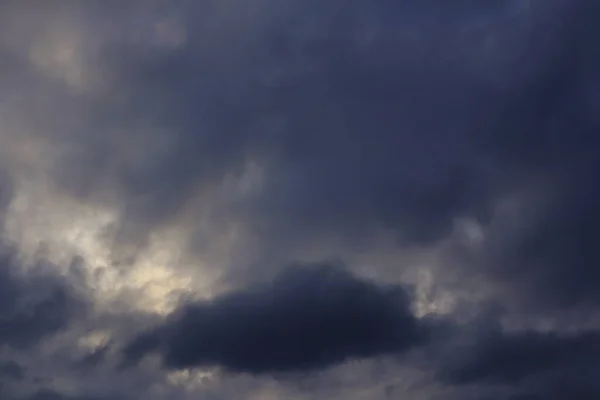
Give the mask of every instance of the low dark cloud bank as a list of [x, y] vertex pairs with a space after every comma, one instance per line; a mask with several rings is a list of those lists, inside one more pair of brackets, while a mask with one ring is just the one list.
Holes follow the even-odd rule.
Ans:
[[169, 368], [207, 367], [215, 366], [238, 372], [261, 373], [294, 372], [319, 369], [350, 360], [404, 352], [426, 341], [428, 332], [412, 314], [410, 308], [410, 299], [404, 288], [397, 286], [386, 287], [354, 277], [337, 265], [324, 264], [302, 267], [291, 267], [285, 270], [268, 285], [223, 295], [211, 300], [185, 305], [168, 318], [164, 325], [133, 340], [124, 351], [126, 362], [134, 362], [148, 352], [157, 351], [162, 355], [165, 366]]
[[531, 330], [517, 331], [503, 331], [499, 325], [493, 323], [480, 327], [472, 340], [452, 349], [452, 355], [438, 365], [438, 378], [447, 385], [468, 387], [470, 385], [484, 388], [488, 386], [506, 390], [509, 394], [505, 397], [496, 398], [525, 399], [558, 399], [575, 397], [585, 399], [597, 398], [600, 394], [598, 359], [600, 346], [600, 332], [592, 330], [573, 333], [540, 332]]

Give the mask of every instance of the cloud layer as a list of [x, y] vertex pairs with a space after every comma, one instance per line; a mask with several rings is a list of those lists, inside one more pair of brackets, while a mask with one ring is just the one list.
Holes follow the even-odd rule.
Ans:
[[481, 399], [599, 398], [597, 354], [600, 319], [599, 254], [596, 248], [600, 198], [600, 56], [596, 44], [600, 5], [586, 0], [415, 1], [253, 1], [131, 0], [110, 8], [100, 1], [32, 3], [6, 0], [0, 4], [0, 388], [9, 400], [146, 398]]

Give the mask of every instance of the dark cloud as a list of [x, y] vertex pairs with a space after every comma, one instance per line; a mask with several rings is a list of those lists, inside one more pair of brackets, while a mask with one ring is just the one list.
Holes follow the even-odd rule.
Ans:
[[[134, 1], [110, 10], [97, 1], [76, 7], [65, 5], [24, 6], [15, 1], [2, 1], [1, 88], [0, 170], [0, 221], [15, 191], [39, 181], [86, 204], [115, 207], [120, 219], [106, 232], [114, 249], [131, 245], [135, 254], [160, 227], [173, 222], [189, 206], [209, 215], [210, 222], [185, 220], [196, 232], [189, 245], [198, 255], [214, 246], [221, 227], [231, 221], [250, 241], [227, 250], [236, 266], [216, 264], [242, 288], [247, 277], [265, 278], [268, 260], [295, 261], [310, 244], [350, 238], [355, 245], [370, 241], [384, 229], [401, 248], [435, 246], [452, 234], [457, 218], [476, 220], [484, 237], [465, 263], [442, 259], [433, 281], [476, 279], [476, 296], [505, 304], [507, 312], [597, 314], [600, 303], [600, 254], [596, 249], [600, 212], [600, 55], [598, 48], [600, 5], [592, 0], [418, 1], [259, 1], [259, 7], [219, 1], [186, 2]], [[157, 352], [169, 369], [212, 366], [256, 374], [322, 369], [348, 360], [402, 353], [430, 339], [430, 330], [412, 314], [410, 297], [402, 287], [376, 285], [331, 266], [286, 269], [268, 285], [241, 289], [181, 307], [157, 329], [136, 337], [123, 352], [132, 364], [147, 354]], [[450, 322], [452, 333], [472, 341], [449, 362], [438, 354], [441, 381], [460, 391], [468, 387], [487, 393], [497, 385], [506, 389], [506, 399], [598, 398], [596, 351], [599, 345], [596, 331], [567, 335], [557, 331], [505, 331], [497, 324], [472, 337], [472, 327]], [[0, 258], [0, 344], [24, 351], [68, 326], [86, 305], [65, 280], [49, 273], [21, 271], [16, 254]], [[220, 190], [228, 178], [242, 176], [249, 161], [257, 162], [264, 174], [253, 193], [228, 197]], [[108, 346], [81, 358], [81, 370], [105, 371]], [[69, 399], [54, 392], [41, 392], [36, 399]]]
[[87, 306], [85, 299], [79, 296], [68, 283], [51, 272], [43, 269], [50, 269], [50, 265], [40, 265], [38, 270], [27, 271], [19, 270], [18, 258], [11, 249], [2, 248], [0, 256], [0, 343], [19, 348], [24, 348], [34, 345], [40, 340], [65, 328], [78, 316], [82, 315]]
[[6, 210], [10, 203], [13, 197], [13, 190], [14, 190], [12, 181], [7, 175], [7, 174], [0, 165], [0, 222], [4, 226], [4, 221]]
[[[72, 397], [62, 397], [52, 392], [45, 392], [30, 396], [21, 396], [18, 387], [35, 388], [36, 370], [35, 360], [45, 342], [71, 327], [74, 323], [83, 319], [89, 310], [89, 304], [85, 294], [78, 291], [66, 277], [59, 275], [55, 266], [42, 259], [33, 265], [24, 265], [15, 248], [3, 242], [0, 246], [0, 346], [3, 352], [3, 358], [0, 364], [0, 396], [9, 400], [40, 399], [68, 399]], [[24, 363], [4, 358], [7, 351], [20, 357]]]
[[111, 349], [110, 343], [106, 343], [108, 344], [103, 345], [86, 355], [75, 363], [74, 364], [74, 368], [92, 368], [96, 367], [101, 364], [106, 360], [108, 354]]
[[18, 381], [23, 379], [25, 375], [25, 370], [20, 364], [16, 362], [11, 360], [12, 361], [6, 361], [0, 362], [0, 379], [8, 378], [10, 380], [16, 380]]
[[135, 338], [124, 351], [125, 360], [134, 362], [149, 351], [161, 352], [165, 366], [172, 368], [219, 366], [231, 370], [256, 374], [267, 373], [306, 371], [325, 367], [352, 359], [404, 352], [426, 340], [427, 333], [410, 311], [409, 297], [403, 288], [395, 286], [386, 287], [356, 278], [337, 266], [325, 264], [286, 269], [267, 286], [223, 295], [210, 301], [194, 303], [183, 307], [167, 320], [164, 326]]
[[[322, 227], [328, 233], [365, 232], [369, 221], [390, 226], [410, 241], [435, 240], [448, 234], [456, 217], [471, 217], [488, 227], [488, 218], [502, 196], [519, 196], [524, 187], [540, 185], [545, 193], [522, 209], [513, 225], [499, 223], [493, 226], [483, 263], [476, 267], [489, 271], [488, 279], [505, 286], [509, 296], [539, 307], [574, 307], [586, 302], [598, 306], [598, 254], [595, 243], [599, 216], [600, 192], [596, 177], [600, 174], [600, 129], [595, 102], [590, 99], [590, 84], [600, 79], [597, 72], [600, 59], [593, 43], [598, 34], [595, 22], [600, 14], [597, 6], [584, 1], [557, 14], [540, 6], [539, 15], [531, 15], [522, 31], [521, 43], [512, 43], [509, 32], [490, 32], [499, 47], [512, 46], [515, 55], [536, 48], [527, 59], [527, 69], [510, 61], [498, 74], [508, 73], [504, 89], [478, 81], [459, 67], [444, 61], [452, 55], [440, 52], [435, 62], [417, 58], [416, 53], [393, 53], [381, 47], [367, 60], [357, 51], [347, 50], [334, 39], [316, 58], [321, 62], [314, 76], [310, 76], [280, 97], [281, 108], [290, 101], [290, 143], [277, 175], [277, 185], [266, 192], [265, 211], [284, 234]], [[451, 41], [459, 26], [458, 19], [447, 19], [440, 29], [449, 35], [444, 38], [429, 35], [422, 46], [434, 45], [427, 40]], [[385, 57], [386, 70], [377, 70], [379, 57]], [[520, 74], [520, 81], [510, 81]]]
[[[242, 214], [267, 247], [276, 247], [271, 241], [294, 243], [322, 236], [368, 236], [374, 227], [390, 227], [406, 242], [433, 242], [449, 234], [457, 217], [474, 217], [486, 222], [499, 196], [512, 192], [515, 182], [556, 174], [571, 180], [573, 160], [594, 157], [599, 147], [594, 134], [597, 122], [588, 83], [594, 80], [596, 56], [592, 42], [594, 6], [581, 1], [569, 6], [560, 1], [522, 5], [515, 1], [474, 2], [464, 1], [451, 3], [406, 1], [396, 4], [382, 0], [365, 5], [357, 1], [343, 7], [335, 2], [289, 2], [252, 14], [246, 11], [222, 14], [212, 1], [201, 5], [180, 4], [151, 8], [133, 2], [130, 10], [139, 11], [141, 21], [171, 14], [189, 30], [182, 47], [162, 48], [149, 33], [146, 42], [107, 39], [93, 58], [119, 89], [102, 98], [63, 97], [73, 111], [73, 124], [55, 129], [73, 131], [52, 173], [68, 192], [91, 199], [105, 198], [95, 192], [114, 191], [124, 215], [116, 244], [141, 241], [155, 227], [169, 221], [198, 193], [209, 192], [228, 175], [240, 174], [248, 158], [260, 159], [267, 167], [264, 186], [256, 197], [241, 204]], [[94, 9], [98, 19], [114, 25], [131, 14], [114, 14]]]
[[[484, 52], [484, 41], [465, 38], [462, 24], [471, 17], [483, 20], [482, 34], [496, 35], [501, 47], [513, 45], [509, 32], [493, 31], [505, 20], [529, 35], [529, 22], [501, 2], [477, 7], [465, 2], [451, 6], [422, 6], [413, 1], [395, 5], [383, 0], [366, 6], [357, 1], [344, 7], [332, 2], [289, 3], [253, 14], [237, 13], [221, 15], [213, 5], [191, 6], [183, 18], [190, 39], [183, 47], [168, 51], [141, 46], [136, 42], [108, 42], [100, 52], [102, 64], [122, 90], [106, 99], [68, 101], [77, 109], [100, 110], [74, 126], [81, 133], [69, 138], [69, 146], [54, 171], [64, 188], [75, 194], [91, 194], [108, 186], [117, 192], [125, 214], [123, 240], [130, 240], [171, 219], [197, 192], [220, 182], [228, 174], [239, 174], [248, 158], [263, 159], [268, 166], [266, 186], [256, 203], [248, 205], [251, 220], [259, 226], [270, 225], [270, 237], [314, 234], [332, 230], [339, 235], [358, 234], [373, 225], [389, 225], [410, 241], [428, 241], [441, 238], [451, 230], [453, 218], [463, 215], [484, 216], [488, 210], [491, 193], [471, 139], [474, 115], [485, 115], [495, 88], [468, 73], [462, 63], [477, 63], [472, 53]], [[199, 39], [212, 35], [218, 37], [218, 44]], [[520, 69], [511, 58], [508, 69]], [[521, 55], [528, 41], [514, 52]], [[467, 51], [466, 60], [460, 60], [460, 53]], [[499, 71], [510, 81], [509, 71]], [[119, 133], [127, 129], [127, 139]], [[490, 129], [488, 118], [483, 129]]]
[[[600, 272], [596, 266], [600, 262], [595, 242], [596, 232], [600, 222], [600, 213], [597, 205], [600, 198], [600, 190], [596, 187], [594, 178], [600, 170], [596, 165], [586, 165], [578, 174], [569, 176], [572, 181], [562, 186], [563, 192], [549, 205], [542, 205], [543, 210], [527, 208], [523, 211], [531, 215], [523, 215], [524, 223], [501, 233], [501, 241], [492, 244], [491, 253], [495, 267], [492, 276], [511, 285], [515, 285], [516, 291], [508, 289], [513, 295], [530, 304], [544, 308], [591, 306], [596, 307], [599, 301], [597, 284]], [[492, 247], [500, 242], [497, 248]]]
[[62, 394], [56, 391], [44, 389], [37, 392], [31, 395], [27, 396], [19, 397], [15, 397], [15, 400], [107, 400], [103, 397], [80, 395], [68, 395]]
[[578, 369], [596, 368], [597, 351], [600, 338], [600, 334], [596, 332], [562, 336], [555, 333], [541, 333], [533, 331], [526, 332], [508, 333], [496, 332], [481, 339], [474, 349], [466, 354], [459, 364], [445, 373], [444, 379], [455, 384], [465, 384], [481, 382], [508, 384], [518, 384], [530, 377], [550, 371], [565, 368]]
[[596, 231], [600, 221], [598, 206], [600, 198], [600, 188], [595, 177], [600, 173], [600, 126], [597, 116], [597, 101], [593, 100], [595, 83], [599, 78], [596, 66], [600, 65], [600, 56], [592, 44], [598, 33], [595, 21], [600, 14], [596, 3], [584, 2], [565, 21], [551, 59], [540, 73], [533, 76], [530, 82], [507, 96], [499, 108], [496, 129], [488, 131], [486, 154], [502, 161], [506, 169], [515, 167], [518, 174], [533, 174], [532, 186], [544, 181], [543, 193], [527, 203], [507, 221], [501, 221], [491, 228], [488, 252], [485, 264], [494, 266], [491, 278], [499, 283], [504, 282], [510, 295], [537, 307], [574, 307], [585, 304], [598, 306], [598, 254], [595, 243]]
[[509, 331], [503, 328], [496, 315], [488, 315], [472, 324], [457, 326], [461, 340], [450, 345], [450, 352], [434, 361], [438, 369], [438, 379], [446, 385], [457, 387], [493, 388], [506, 394], [496, 398], [500, 399], [532, 399], [591, 398], [600, 394], [600, 386], [598, 382], [600, 375], [600, 368], [597, 361], [600, 347], [600, 332], [595, 330], [577, 331], [573, 332], [541, 331], [526, 329]]
[[[471, 1], [435, 7], [410, 1], [395, 5], [385, 1], [341, 7], [331, 3], [292, 4], [265, 12], [248, 21], [241, 14], [231, 18], [236, 23], [218, 45], [192, 40], [178, 50], [147, 54], [127, 45], [107, 46], [107, 55], [128, 93], [123, 100], [99, 105], [105, 117], [131, 128], [128, 147], [147, 146], [141, 162], [114, 159], [124, 139], [85, 135], [73, 158], [66, 157], [64, 171], [87, 171], [102, 177], [81, 179], [86, 185], [100, 181], [107, 172], [125, 211], [120, 242], [142, 237], [169, 220], [199, 192], [212, 190], [229, 174], [240, 174], [246, 161], [255, 157], [266, 165], [264, 184], [255, 196], [232, 205], [222, 201], [223, 215], [233, 215], [247, 223], [265, 254], [323, 237], [366, 238], [377, 228], [390, 228], [405, 243], [433, 243], [450, 234], [458, 217], [474, 218], [487, 227], [500, 198], [516, 194], [525, 186], [542, 183], [549, 197], [521, 216], [523, 222], [491, 238], [484, 264], [493, 266], [488, 278], [511, 288], [517, 283], [528, 288], [513, 296], [541, 306], [549, 304], [565, 306], [585, 302], [597, 304], [597, 295], [593, 238], [597, 223], [595, 178], [600, 150], [593, 83], [597, 80], [598, 55], [594, 45], [596, 6], [588, 2], [549, 2], [520, 7], [511, 1], [476, 6]], [[213, 33], [224, 33], [213, 25], [194, 23], [189, 36]], [[208, 6], [202, 20], [216, 18]], [[158, 127], [166, 133], [148, 133], [150, 126]], [[66, 182], [76, 185], [79, 180], [66, 178]]]

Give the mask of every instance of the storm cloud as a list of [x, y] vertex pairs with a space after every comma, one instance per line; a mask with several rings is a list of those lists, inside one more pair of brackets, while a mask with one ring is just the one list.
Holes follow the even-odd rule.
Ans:
[[19, 265], [12, 250], [2, 246], [0, 258], [0, 343], [20, 348], [34, 345], [40, 340], [47, 336], [55, 333], [68, 326], [71, 321], [85, 313], [87, 306], [85, 299], [80, 297], [72, 287], [58, 276], [44, 270], [50, 267], [39, 266], [38, 272], [23, 275], [18, 269]]
[[403, 287], [395, 286], [385, 287], [353, 276], [338, 265], [323, 264], [319, 265], [288, 267], [269, 284], [262, 287], [226, 294], [211, 300], [189, 304], [176, 311], [161, 327], [135, 338], [123, 352], [127, 363], [134, 361], [150, 351], [160, 351], [165, 365], [170, 368], [203, 367], [220, 366], [230, 370], [255, 374], [306, 371], [322, 368], [349, 360], [403, 352], [427, 341], [428, 331], [411, 313], [409, 296]]
[[509, 399], [544, 398], [557, 399], [572, 396], [588, 399], [600, 394], [598, 362], [597, 361], [600, 336], [597, 330], [562, 333], [528, 330], [504, 331], [498, 321], [489, 322], [473, 332], [473, 326], [461, 328], [475, 334], [471, 339], [454, 348], [448, 358], [440, 364], [438, 375], [441, 381], [448, 385], [483, 387], [487, 386], [496, 387], [498, 391], [504, 390], [507, 394], [496, 398]]
[[[598, 49], [600, 3], [590, 0], [459, 0], [348, 1], [128, 0], [108, 7], [101, 1], [0, 2], [0, 382], [7, 399], [202, 398], [282, 398], [531, 399], [598, 398], [600, 313], [600, 256], [596, 248], [600, 218], [600, 53]], [[488, 316], [489, 304], [503, 311]]]

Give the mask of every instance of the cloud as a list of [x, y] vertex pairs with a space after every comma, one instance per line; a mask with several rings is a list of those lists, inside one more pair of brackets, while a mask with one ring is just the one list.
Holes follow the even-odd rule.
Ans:
[[600, 341], [600, 331], [593, 329], [562, 332], [552, 330], [518, 329], [509, 330], [503, 327], [498, 313], [480, 315], [473, 323], [456, 326], [459, 341], [446, 343], [447, 351], [436, 354], [441, 357], [433, 359], [439, 381], [451, 387], [465, 387], [479, 388], [480, 392], [488, 388], [504, 394], [494, 398], [502, 399], [573, 398], [592, 398], [600, 393], [600, 387], [597, 383], [600, 373], [596, 363]]
[[0, 362], [0, 377], [3, 379], [7, 378], [11, 380], [22, 380], [25, 375], [25, 369], [21, 365], [14, 361], [11, 360], [9, 361]]
[[[33, 109], [42, 121], [31, 129], [49, 158], [49, 175], [66, 192], [94, 202], [112, 198], [122, 215], [120, 241], [142, 242], [149, 231], [168, 223], [199, 195], [205, 205], [227, 175], [240, 175], [249, 159], [267, 166], [265, 182], [256, 202], [242, 205], [253, 225], [269, 227], [268, 238], [319, 235], [367, 235], [372, 225], [391, 227], [409, 242], [438, 240], [450, 232], [455, 216], [483, 216], [489, 209], [489, 188], [470, 138], [473, 115], [484, 115], [482, 97], [496, 94], [484, 76], [480, 82], [463, 70], [483, 61], [470, 54], [460, 61], [457, 53], [483, 49], [484, 40], [469, 42], [463, 35], [465, 21], [479, 17], [484, 25], [481, 34], [496, 35], [499, 48], [515, 45], [506, 31], [492, 31], [503, 20], [527, 35], [532, 28], [508, 7], [496, 3], [483, 7], [467, 2], [434, 10], [411, 1], [394, 6], [385, 1], [343, 8], [334, 3], [274, 5], [267, 1], [253, 12], [235, 2], [228, 11], [212, 6], [173, 5], [162, 10], [166, 17], [159, 18], [157, 11], [136, 2], [122, 14], [105, 10], [93, 18], [86, 7], [81, 13], [58, 11], [54, 20], [43, 21], [49, 33], [39, 39], [50, 54], [34, 52], [42, 67], [14, 69], [35, 79], [27, 87], [40, 103]], [[86, 71], [80, 80], [96, 71], [105, 78], [103, 92], [75, 96], [68, 90], [72, 78], [55, 77], [54, 71]], [[182, 32], [182, 43], [169, 48], [160, 39], [161, 26]], [[520, 71], [512, 56], [501, 76], [509, 82], [511, 70]], [[101, 26], [112, 22], [117, 33], [106, 33]], [[16, 48], [16, 57], [30, 57], [31, 52]], [[70, 56], [53, 60], [54, 48]], [[531, 63], [534, 70], [544, 59], [544, 54]], [[119, 23], [134, 18], [139, 24]], [[57, 113], [65, 117], [59, 120], [50, 117]]]
[[[460, 398], [583, 398], [598, 394], [590, 348], [597, 346], [599, 294], [597, 228], [600, 224], [600, 138], [600, 55], [596, 41], [600, 8], [595, 1], [540, 0], [458, 1], [254, 1], [251, 6], [239, 0], [200, 1], [131, 0], [113, 8], [97, 2], [32, 5], [4, 0], [0, 6], [0, 242], [6, 245], [0, 268], [0, 360], [16, 360], [25, 377], [9, 383], [32, 391], [49, 384], [41, 399], [79, 393], [141, 393], [146, 397], [251, 397], [249, 388], [277, 385], [268, 393], [292, 393], [286, 384], [269, 380], [279, 372], [318, 370], [322, 381], [311, 398], [331, 397], [346, 360], [357, 360], [358, 376], [367, 362], [419, 348], [440, 373], [422, 392], [401, 386], [391, 396], [435, 398], [439, 386]], [[447, 337], [428, 336], [439, 327], [417, 318], [403, 282], [414, 275], [417, 291], [448, 294], [450, 307], [423, 307], [446, 313], [446, 328], [467, 344], [447, 360]], [[496, 321], [482, 331], [463, 323], [464, 315], [484, 308], [488, 301], [499, 303], [518, 330]], [[173, 370], [216, 367], [236, 373], [178, 386], [171, 383]], [[113, 371], [114, 353], [133, 335], [123, 355], [133, 364], [147, 354], [158, 353], [166, 369], [140, 363], [125, 371]], [[169, 311], [176, 290], [193, 293], [195, 300], [179, 307], [155, 330], [139, 332]], [[343, 259], [348, 271], [321, 264], [281, 270], [281, 266], [329, 258]], [[472, 228], [464, 244], [455, 238], [463, 222]], [[79, 271], [62, 262], [81, 256]], [[356, 381], [369, 387], [376, 379], [364, 376]], [[158, 315], [138, 317], [140, 308]], [[46, 361], [60, 360], [59, 367], [48, 367]], [[79, 342], [94, 335], [104, 341]], [[358, 269], [374, 281], [359, 279]], [[403, 359], [407, 370], [415, 360]], [[40, 384], [36, 376], [52, 377]]]
[[483, 343], [477, 345], [474, 354], [466, 356], [461, 365], [448, 372], [444, 379], [456, 384], [466, 384], [480, 382], [485, 382], [511, 384], [518, 384], [532, 376], [556, 369], [573, 367], [578, 364], [589, 367], [594, 364], [594, 350], [597, 346], [600, 338], [596, 332], [562, 336], [554, 333], [543, 333], [530, 331], [504, 334], [499, 332], [483, 339]]
[[39, 265], [38, 273], [34, 270], [30, 273], [21, 270], [15, 255], [12, 251], [3, 246], [0, 261], [0, 343], [20, 348], [24, 348], [34, 345], [45, 337], [53, 334], [68, 326], [73, 320], [84, 313], [87, 307], [85, 300], [65, 281], [49, 272], [43, 270], [50, 269], [51, 265]]
[[165, 365], [170, 368], [205, 367], [223, 367], [229, 370], [256, 374], [315, 370], [349, 360], [389, 354], [400, 354], [426, 341], [428, 333], [411, 312], [409, 294], [400, 286], [385, 287], [353, 276], [336, 265], [320, 264], [308, 266], [288, 268], [267, 285], [223, 295], [212, 300], [185, 305], [168, 318], [163, 326], [135, 338], [124, 350], [125, 362], [135, 362], [147, 353], [154, 351], [161, 353]]
[[103, 398], [94, 396], [74, 396], [61, 394], [58, 392], [51, 390], [41, 390], [33, 394], [22, 397], [16, 397], [15, 400], [103, 400]]
[[[39, 381], [37, 374], [43, 364], [36, 358], [45, 351], [47, 358], [52, 358], [52, 342], [79, 322], [85, 320], [91, 310], [86, 294], [76, 286], [76, 282], [58, 273], [58, 268], [40, 257], [34, 265], [24, 264], [16, 249], [9, 244], [0, 241], [0, 388], [3, 398], [13, 399], [23, 399], [18, 388], [27, 387], [31, 389], [38, 387]], [[41, 398], [52, 398], [45, 394]]]
[[596, 205], [600, 192], [594, 178], [600, 170], [598, 159], [600, 148], [597, 132], [600, 127], [591, 88], [598, 79], [593, 66], [600, 64], [600, 58], [590, 45], [596, 29], [590, 20], [598, 15], [597, 5], [583, 3], [566, 18], [553, 52], [552, 61], [525, 86], [510, 94], [499, 108], [496, 127], [483, 136], [488, 142], [487, 155], [500, 159], [505, 170], [516, 167], [515, 174], [534, 176], [528, 188], [542, 187], [535, 196], [525, 195], [520, 205], [499, 213], [497, 222], [492, 225], [486, 264], [495, 266], [490, 278], [517, 289], [511, 295], [538, 307], [575, 307], [585, 304], [597, 306], [596, 271], [593, 267], [598, 261], [594, 243], [595, 232], [600, 221]]

